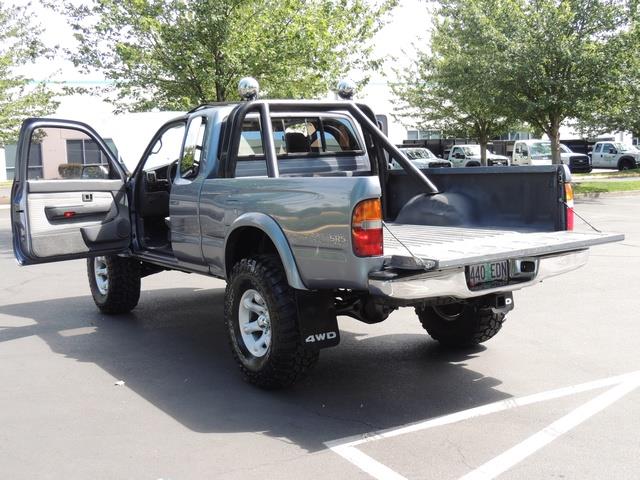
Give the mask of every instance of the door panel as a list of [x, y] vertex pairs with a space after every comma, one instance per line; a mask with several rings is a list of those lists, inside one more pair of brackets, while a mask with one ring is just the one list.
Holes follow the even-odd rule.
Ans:
[[12, 192], [12, 221], [14, 252], [20, 264], [40, 263], [126, 251], [130, 246], [131, 229], [125, 185], [125, 173], [108, 147], [90, 126], [77, 122], [48, 119], [28, 119], [23, 124], [19, 141], [16, 162], [16, 176]]

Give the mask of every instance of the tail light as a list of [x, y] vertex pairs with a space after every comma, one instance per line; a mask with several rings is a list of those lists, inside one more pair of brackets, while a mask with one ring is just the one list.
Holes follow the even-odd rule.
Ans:
[[369, 199], [358, 203], [354, 209], [352, 217], [352, 240], [353, 250], [356, 255], [360, 257], [364, 257], [379, 256], [383, 254], [382, 210], [380, 199]]
[[572, 187], [570, 183], [565, 183], [565, 191], [566, 213], [566, 230], [570, 231], [574, 229], [574, 220], [575, 216], [574, 211], [574, 196]]

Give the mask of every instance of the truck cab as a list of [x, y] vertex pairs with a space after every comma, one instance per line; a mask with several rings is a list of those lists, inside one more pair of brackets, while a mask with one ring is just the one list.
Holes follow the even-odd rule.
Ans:
[[[466, 145], [454, 145], [449, 152], [448, 160], [451, 162], [454, 167], [476, 167], [481, 166], [481, 156], [480, 145], [472, 144]], [[487, 166], [509, 166], [509, 160], [507, 156], [497, 155], [487, 149], [486, 156], [487, 162]]]
[[595, 168], [609, 168], [621, 170], [628, 170], [640, 167], [640, 151], [635, 146], [613, 141], [599, 141], [594, 145], [591, 156], [592, 166]]
[[512, 159], [512, 165], [523, 166], [527, 166], [552, 165], [552, 157], [551, 144], [549, 141], [539, 140], [519, 140], [514, 143]]

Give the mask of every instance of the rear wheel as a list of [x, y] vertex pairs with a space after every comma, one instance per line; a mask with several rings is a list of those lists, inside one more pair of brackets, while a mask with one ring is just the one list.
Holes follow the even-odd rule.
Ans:
[[416, 312], [422, 325], [429, 334], [433, 338], [443, 345], [450, 347], [468, 347], [482, 343], [490, 339], [497, 334], [505, 320], [505, 313], [495, 313], [489, 308], [482, 308], [475, 304], [456, 303], [440, 306], [417, 307]]
[[269, 389], [287, 387], [304, 377], [318, 360], [318, 351], [304, 346], [299, 335], [298, 317], [294, 290], [289, 286], [282, 265], [275, 255], [262, 255], [254, 258], [242, 259], [236, 263], [229, 278], [225, 294], [225, 321], [232, 352], [245, 378], [250, 382], [260, 387]]
[[102, 312], [109, 314], [117, 314], [129, 312], [136, 306], [139, 300], [141, 286], [140, 263], [130, 258], [115, 256], [98, 256], [87, 259], [87, 270], [91, 292], [95, 303]]

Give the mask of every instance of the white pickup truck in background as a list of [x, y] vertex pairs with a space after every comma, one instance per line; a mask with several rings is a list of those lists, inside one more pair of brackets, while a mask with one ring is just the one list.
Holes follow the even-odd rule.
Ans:
[[[474, 167], [481, 166], [481, 152], [480, 145], [474, 144], [469, 144], [467, 145], [454, 145], [449, 152], [448, 160], [452, 163], [454, 167]], [[488, 166], [509, 166], [509, 159], [505, 156], [495, 154], [487, 150], [486, 155]]]
[[[547, 140], [535, 139], [533, 140], [520, 140], [515, 142], [514, 145], [511, 165], [526, 166], [552, 165], [552, 155], [551, 142]], [[588, 173], [593, 169], [590, 161], [588, 155], [573, 152], [570, 148], [563, 144], [560, 144], [560, 151], [562, 163], [568, 166], [572, 173]]]
[[591, 154], [592, 158], [592, 166], [595, 168], [614, 168], [620, 170], [627, 170], [640, 167], [640, 151], [635, 146], [626, 144], [620, 142], [606, 141], [600, 141], [595, 144]]

